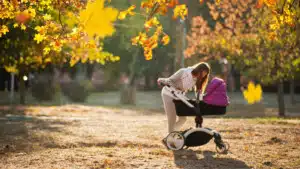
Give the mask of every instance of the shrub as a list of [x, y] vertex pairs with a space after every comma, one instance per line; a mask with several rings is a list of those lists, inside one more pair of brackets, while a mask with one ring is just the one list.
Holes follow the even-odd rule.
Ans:
[[51, 77], [45, 76], [41, 76], [32, 82], [31, 88], [31, 92], [33, 97], [40, 101], [49, 101], [53, 100], [57, 92], [57, 89], [52, 82], [52, 81]]
[[68, 97], [71, 101], [76, 102], [84, 102], [87, 98], [89, 94], [90, 90], [90, 83], [85, 81], [81, 82], [75, 81], [70, 81], [72, 82], [68, 82], [61, 85], [62, 91], [64, 95]]

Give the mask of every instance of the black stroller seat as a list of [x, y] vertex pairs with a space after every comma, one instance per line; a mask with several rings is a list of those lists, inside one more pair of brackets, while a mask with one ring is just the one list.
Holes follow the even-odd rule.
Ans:
[[176, 110], [176, 114], [179, 116], [197, 116], [197, 111], [195, 108], [198, 108], [202, 116], [211, 115], [222, 115], [226, 114], [226, 106], [221, 106], [211, 105], [206, 103], [202, 101], [197, 102], [196, 100], [191, 100], [191, 99], [187, 101], [190, 102], [193, 106], [194, 104], [194, 108], [188, 106], [182, 101], [180, 100], [173, 100]]
[[196, 116], [195, 119], [196, 126], [202, 127], [203, 119], [202, 115], [203, 116], [212, 115], [222, 115], [226, 114], [226, 106], [221, 106], [211, 105], [206, 103], [202, 101], [192, 100], [187, 100], [195, 107], [191, 107], [186, 104], [181, 100], [175, 100], [174, 98], [173, 103], [174, 101], [177, 116]]

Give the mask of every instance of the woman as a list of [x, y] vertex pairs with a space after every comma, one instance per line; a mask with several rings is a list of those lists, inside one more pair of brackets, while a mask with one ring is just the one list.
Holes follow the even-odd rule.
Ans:
[[[210, 72], [210, 67], [207, 63], [203, 62], [201, 62], [193, 66], [180, 69], [174, 74], [168, 78], [159, 78], [157, 81], [159, 85], [162, 84], [168, 84], [184, 92], [194, 87], [196, 92], [204, 92], [206, 85], [207, 85]], [[185, 122], [186, 121], [186, 117], [178, 117], [178, 121], [176, 121], [176, 112], [175, 105], [173, 101], [173, 98], [168, 95], [167, 92], [168, 92], [165, 87], [164, 87], [161, 94], [163, 99], [164, 109], [166, 113], [168, 121], [168, 131], [169, 133], [175, 130], [175, 129], [178, 130]]]

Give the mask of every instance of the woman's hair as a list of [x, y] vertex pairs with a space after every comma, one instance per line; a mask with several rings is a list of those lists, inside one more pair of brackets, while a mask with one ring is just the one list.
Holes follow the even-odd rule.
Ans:
[[198, 78], [197, 79], [195, 89], [197, 91], [202, 90], [202, 93], [204, 93], [204, 91], [208, 82], [209, 77], [211, 69], [208, 63], [204, 62], [201, 62], [193, 66], [192, 75], [196, 76], [203, 72], [204, 71], [208, 72], [207, 73], [207, 75], [201, 78], [202, 79]]

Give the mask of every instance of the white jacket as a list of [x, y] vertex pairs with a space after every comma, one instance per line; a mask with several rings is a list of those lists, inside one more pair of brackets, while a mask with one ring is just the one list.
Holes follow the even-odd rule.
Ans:
[[158, 81], [160, 83], [168, 84], [180, 90], [185, 92], [194, 87], [196, 83], [196, 78], [193, 78], [192, 74], [191, 73], [193, 69], [192, 67], [188, 67], [186, 68], [182, 68], [180, 69], [171, 76], [168, 78], [159, 78]]

